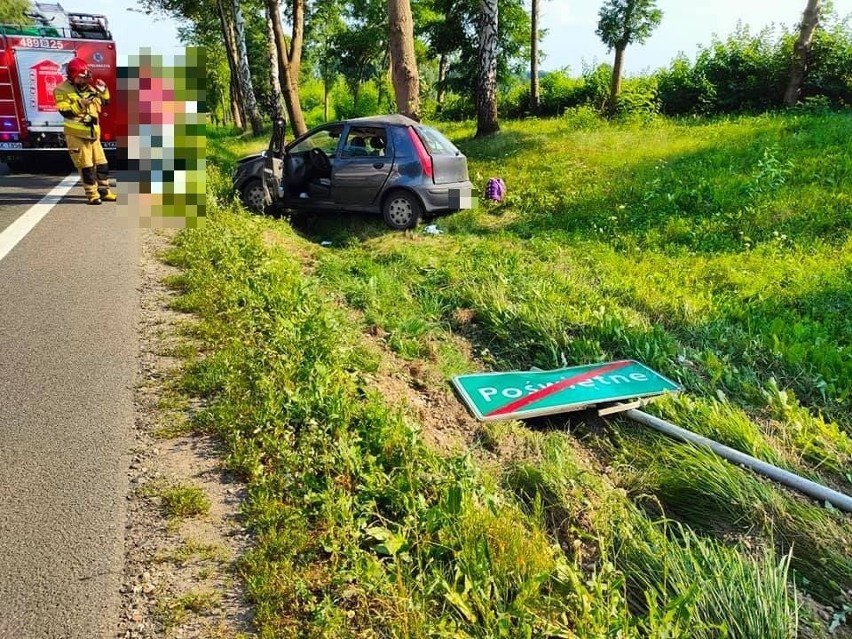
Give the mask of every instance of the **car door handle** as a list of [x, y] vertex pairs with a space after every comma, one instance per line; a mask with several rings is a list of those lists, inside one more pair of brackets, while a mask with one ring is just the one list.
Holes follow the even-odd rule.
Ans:
[[380, 169], [383, 168], [384, 164], [385, 163], [373, 163], [373, 167], [376, 169]]

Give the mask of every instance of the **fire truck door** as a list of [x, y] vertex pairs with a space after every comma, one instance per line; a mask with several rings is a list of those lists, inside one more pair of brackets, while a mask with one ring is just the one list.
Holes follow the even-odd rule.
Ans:
[[63, 124], [63, 117], [57, 112], [53, 96], [53, 89], [64, 81], [62, 66], [74, 57], [74, 51], [57, 51], [33, 49], [18, 49], [15, 54], [25, 109], [25, 118], [31, 122], [30, 131], [60, 131]]

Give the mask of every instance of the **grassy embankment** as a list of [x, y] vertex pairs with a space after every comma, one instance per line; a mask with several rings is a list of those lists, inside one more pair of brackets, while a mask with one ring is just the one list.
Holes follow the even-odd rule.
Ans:
[[[246, 513], [259, 542], [243, 566], [262, 636], [525, 637], [789, 637], [846, 630], [844, 612], [852, 619], [852, 529], [849, 519], [695, 449], [676, 444], [617, 418], [604, 425], [587, 415], [545, 420], [532, 429], [520, 424], [483, 426], [476, 440], [494, 456], [440, 453], [425, 446], [412, 412], [381, 392], [374, 379], [383, 355], [412, 361], [428, 372], [417, 383], [442, 387], [449, 376], [486, 365], [495, 369], [557, 366], [628, 357], [638, 359], [685, 385], [684, 396], [655, 404], [650, 411], [744, 451], [848, 492], [852, 489], [852, 239], [852, 167], [847, 138], [852, 119], [847, 115], [746, 118], [716, 122], [603, 125], [585, 118], [506, 124], [498, 138], [473, 142], [470, 124], [449, 131], [468, 155], [475, 183], [500, 174], [510, 188], [507, 202], [439, 219], [442, 236], [391, 233], [376, 219], [343, 215], [303, 221], [294, 230], [284, 221], [253, 219], [227, 200], [227, 177], [213, 168], [209, 175], [213, 209], [208, 228], [182, 235], [171, 260], [184, 268], [182, 307], [204, 318], [198, 333], [207, 356], [190, 367], [185, 387], [212, 400], [198, 426], [218, 430], [229, 446], [231, 463], [250, 481]], [[217, 137], [213, 153], [227, 162], [250, 148]]]

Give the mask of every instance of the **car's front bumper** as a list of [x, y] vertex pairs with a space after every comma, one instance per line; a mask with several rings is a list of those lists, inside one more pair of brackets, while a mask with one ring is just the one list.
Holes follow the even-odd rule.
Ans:
[[469, 181], [455, 183], [429, 186], [417, 190], [423, 201], [425, 211], [430, 213], [434, 212], [453, 211], [475, 208], [476, 200], [473, 193], [473, 184]]

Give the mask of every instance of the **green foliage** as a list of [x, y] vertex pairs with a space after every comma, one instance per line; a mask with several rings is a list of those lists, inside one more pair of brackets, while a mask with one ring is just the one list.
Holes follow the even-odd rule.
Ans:
[[661, 21], [664, 14], [656, 7], [656, 0], [606, 0], [599, 12], [599, 21], [596, 33], [610, 50], [622, 50], [627, 46], [634, 43], [643, 44]]
[[28, 25], [33, 24], [33, 21], [25, 15], [31, 8], [31, 3], [27, 0], [3, 0], [0, 4], [0, 24], [23, 25]]
[[543, 115], [560, 115], [568, 108], [578, 106], [586, 96], [584, 90], [587, 83], [582, 79], [570, 78], [567, 69], [546, 74], [540, 81], [541, 105], [541, 111]]
[[852, 79], [848, 72], [852, 65], [852, 24], [847, 20], [824, 24], [815, 32], [812, 43], [807, 73], [802, 88], [802, 97], [805, 102], [809, 98], [821, 96], [827, 99], [833, 106], [852, 105]]
[[[478, 25], [480, 6], [476, 0], [425, 0], [421, 7], [415, 10], [420, 20], [415, 22], [416, 34], [426, 39], [430, 53], [436, 58], [442, 55], [448, 56], [449, 66], [445, 87], [469, 100], [473, 99], [471, 88], [476, 85], [476, 75], [479, 67], [478, 56]], [[530, 18], [522, 0], [498, 0], [499, 21], [498, 42], [498, 80], [504, 83], [514, 74], [526, 68], [530, 49]]]
[[657, 73], [659, 95], [663, 113], [667, 115], [703, 115], [711, 113], [715, 110], [716, 100], [716, 91], [715, 86], [704, 74], [704, 70], [696, 66], [692, 66], [686, 56], [678, 56], [671, 64], [667, 70], [662, 70]]
[[[694, 64], [682, 57], [677, 58], [668, 69], [658, 72], [662, 112], [670, 115], [724, 113], [763, 111], [780, 107], [789, 76], [790, 64], [796, 32], [779, 33], [770, 28], [753, 35], [746, 26], [740, 25], [724, 41], [716, 37], [709, 46], [701, 48]], [[852, 86], [845, 70], [852, 64], [852, 32], [848, 23], [832, 23], [829, 16], [815, 34], [802, 96], [805, 102], [819, 96], [835, 107], [852, 103]]]
[[763, 111], [780, 104], [788, 78], [788, 63], [778, 40], [774, 40], [774, 31], [768, 28], [753, 36], [748, 28], [740, 24], [735, 31], [724, 42], [716, 37], [709, 47], [702, 48], [697, 57], [694, 74], [705, 80], [715, 88], [714, 111], [726, 113], [737, 111]]
[[652, 117], [659, 113], [658, 83], [657, 78], [653, 77], [648, 78], [638, 77], [626, 79], [622, 85], [617, 104], [616, 115], [623, 120], [634, 120], [642, 121]]
[[[626, 79], [617, 110], [622, 117], [645, 119], [657, 113], [677, 116], [709, 115], [767, 111], [781, 107], [783, 95], [788, 79], [796, 32], [767, 28], [755, 34], [742, 24], [724, 39], [715, 37], [709, 45], [701, 47], [694, 63], [680, 53], [667, 68], [648, 75]], [[802, 94], [804, 110], [814, 114], [852, 104], [852, 82], [847, 71], [852, 65], [852, 23], [837, 20], [828, 12], [815, 34]], [[541, 78], [541, 116], [559, 116], [567, 109], [584, 105], [603, 111], [608, 99], [613, 65], [606, 64], [584, 69], [580, 77], [572, 77], [568, 68], [548, 73]], [[528, 82], [524, 76], [508, 79], [501, 73], [504, 89], [500, 101], [502, 114], [508, 117], [525, 117], [528, 110]], [[473, 116], [472, 95], [461, 87], [455, 87], [459, 93], [449, 97], [446, 108], [434, 114], [447, 121], [467, 119]]]

